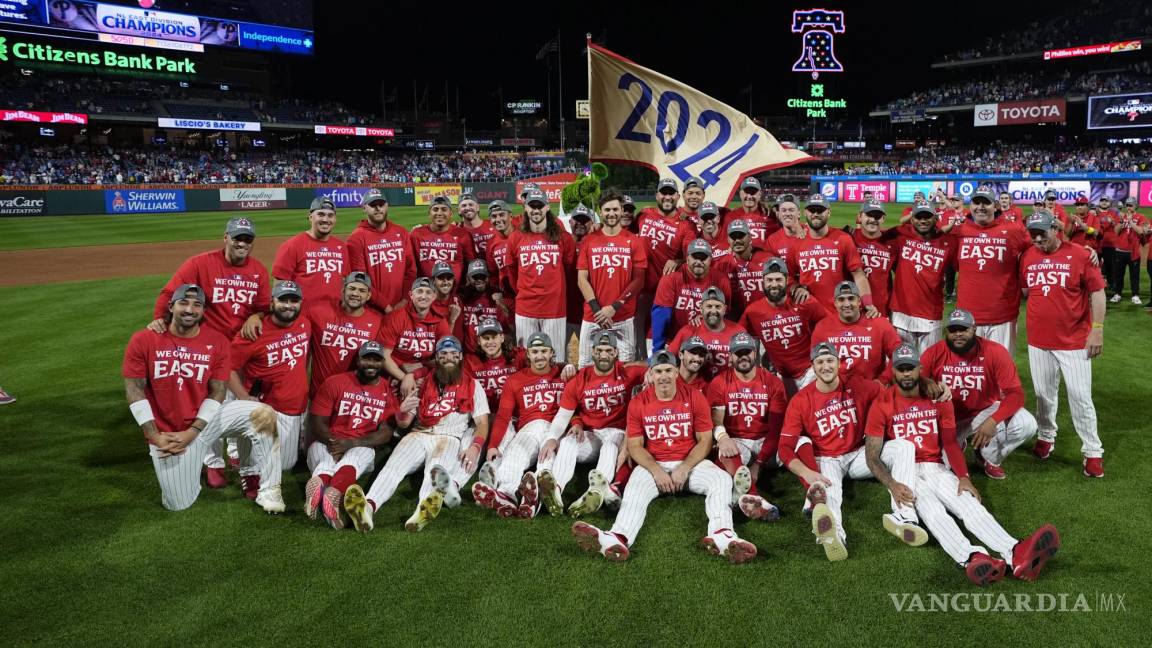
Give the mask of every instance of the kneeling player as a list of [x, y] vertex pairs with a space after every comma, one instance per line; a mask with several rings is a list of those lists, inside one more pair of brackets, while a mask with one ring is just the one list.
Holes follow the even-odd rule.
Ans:
[[394, 433], [388, 419], [394, 419], [401, 425], [410, 424], [411, 413], [400, 414], [389, 383], [380, 377], [384, 371], [383, 348], [379, 343], [370, 340], [359, 347], [356, 371], [332, 375], [323, 383], [312, 402], [309, 428], [314, 440], [307, 450], [307, 462], [312, 474], [305, 488], [305, 513], [315, 520], [320, 510], [333, 528], [342, 529], [345, 525], [343, 503], [345, 494], [360, 476], [373, 470], [376, 448], [388, 442]]
[[711, 451], [713, 431], [707, 400], [702, 394], [678, 381], [677, 358], [667, 351], [659, 351], [651, 359], [652, 388], [644, 390], [634, 397], [628, 407], [627, 428], [629, 455], [637, 464], [624, 492], [618, 517], [610, 531], [606, 532], [584, 522], [575, 523], [571, 532], [585, 551], [601, 553], [611, 561], [623, 561], [629, 557], [629, 549], [644, 522], [649, 503], [662, 493], [669, 494], [686, 490], [706, 496], [705, 509], [709, 519], [708, 532], [700, 545], [715, 555], [723, 555], [733, 563], [744, 563], [754, 558], [757, 552], [755, 545], [739, 538], [732, 529], [731, 495], [732, 478], [707, 458]]
[[[986, 585], [1003, 578], [1009, 565], [1016, 578], [1033, 581], [1060, 547], [1060, 536], [1055, 527], [1046, 523], [1026, 539], [1019, 541], [1009, 535], [982, 504], [978, 492], [970, 481], [962, 452], [957, 442], [952, 403], [935, 403], [922, 395], [919, 381], [920, 359], [914, 348], [902, 344], [893, 355], [894, 383], [878, 397], [869, 413], [866, 430], [869, 465], [876, 471], [882, 447], [896, 440], [910, 439], [915, 442], [917, 479], [914, 487], [916, 507], [929, 531], [954, 561], [964, 568], [969, 579], [977, 585]], [[966, 528], [1002, 556], [1003, 560], [992, 558], [984, 547], [972, 545], [951, 516], [961, 518]]]

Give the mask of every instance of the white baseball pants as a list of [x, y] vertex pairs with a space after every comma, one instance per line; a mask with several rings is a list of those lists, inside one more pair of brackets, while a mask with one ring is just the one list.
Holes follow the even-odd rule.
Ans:
[[353, 467], [357, 478], [373, 470], [375, 462], [375, 449], [367, 447], [356, 447], [348, 449], [339, 460], [334, 459], [325, 444], [318, 442], [314, 442], [309, 446], [306, 458], [307, 464], [312, 476], [333, 475], [341, 468], [347, 466]]
[[502, 452], [501, 460], [496, 469], [497, 490], [506, 495], [511, 496], [518, 490], [523, 474], [535, 465], [541, 448], [549, 438], [550, 421], [537, 420], [528, 423], [514, 434]]
[[538, 464], [538, 471], [551, 470], [561, 493], [574, 474], [577, 462], [584, 463], [596, 460], [596, 468], [610, 479], [615, 474], [617, 458], [625, 437], [625, 431], [617, 428], [602, 428], [604, 429], [587, 430], [584, 435], [584, 440], [580, 441], [574, 436], [566, 435], [561, 438], [555, 454], [551, 460]]
[[998, 324], [986, 325], [978, 325], [976, 328], [976, 335], [980, 337], [997, 343], [1005, 347], [1011, 356], [1015, 355], [1017, 340], [1017, 322], [1015, 320]]
[[[732, 529], [732, 517], [731, 506], [733, 483], [728, 473], [707, 459], [699, 463], [689, 472], [686, 487], [689, 492], [705, 496], [705, 511], [709, 520], [707, 533], [711, 534], [721, 529]], [[620, 510], [610, 532], [622, 535], [631, 547], [644, 523], [648, 506], [660, 493], [653, 477], [645, 467], [636, 466], [623, 493]], [[660, 467], [669, 472], [673, 471], [682, 462], [659, 462]]]
[[428, 432], [410, 432], [400, 439], [383, 467], [376, 476], [366, 497], [377, 510], [390, 499], [403, 479], [422, 467], [424, 471], [423, 479], [417, 500], [423, 500], [433, 489], [430, 478], [431, 468], [435, 465], [440, 465], [454, 475], [459, 471], [458, 467], [461, 441], [458, 437]]
[[[1037, 428], [1036, 419], [1026, 409], [1022, 408], [1007, 420], [998, 424], [994, 438], [983, 448], [979, 451], [986, 461], [997, 466], [1001, 465], [1010, 453], [1036, 434]], [[957, 422], [958, 441], [963, 448], [968, 439], [992, 414], [1000, 406], [998, 401], [971, 418]]]
[[916, 507], [928, 530], [955, 563], [964, 565], [973, 552], [990, 553], [984, 547], [971, 544], [952, 516], [959, 518], [967, 529], [1010, 564], [1012, 563], [1012, 550], [1018, 541], [1007, 533], [980, 501], [967, 492], [958, 495], [959, 480], [946, 465], [938, 463], [917, 463]]
[[[816, 462], [820, 473], [830, 481], [832, 485], [826, 486], [827, 504], [833, 515], [841, 542], [846, 542], [846, 533], [843, 526], [842, 508], [843, 496], [843, 481], [845, 477], [856, 480], [868, 479], [874, 477], [867, 465], [865, 449], [863, 447], [839, 456], [816, 456]], [[881, 459], [895, 480], [915, 491], [916, 483], [915, 445], [908, 440], [886, 440], [881, 453]], [[893, 514], [909, 522], [915, 523], [918, 519], [915, 508], [904, 505], [899, 505], [890, 495], [890, 504]]]
[[539, 332], [545, 333], [549, 338], [552, 344], [556, 359], [567, 363], [567, 322], [565, 317], [545, 319], [526, 317], [515, 314], [515, 333], [518, 346], [526, 347], [528, 338], [534, 333]]
[[1097, 428], [1097, 417], [1092, 398], [1092, 365], [1085, 350], [1047, 350], [1028, 345], [1029, 362], [1036, 399], [1036, 416], [1039, 438], [1054, 443], [1057, 433], [1056, 418], [1060, 377], [1063, 377], [1068, 396], [1073, 424], [1082, 441], [1081, 451], [1085, 458], [1102, 457], [1104, 452]]
[[904, 342], [915, 348], [918, 354], [922, 354], [931, 346], [942, 339], [941, 323], [936, 321], [907, 315], [903, 313], [893, 312], [891, 321], [899, 336]]
[[[277, 412], [277, 429], [280, 446], [282, 465], [285, 470], [291, 470], [297, 462], [300, 449], [300, 436], [306, 415], [288, 415]], [[263, 404], [257, 401], [237, 400], [225, 401], [220, 413], [221, 417], [228, 411], [233, 424], [237, 424], [245, 419], [254, 409]], [[223, 457], [225, 445], [223, 439], [218, 439], [209, 448], [203, 459], [205, 467], [222, 469], [227, 466]], [[237, 441], [237, 451], [243, 459], [242, 443]], [[253, 472], [246, 472], [241, 461], [240, 475], [256, 474]]]
[[816, 377], [813, 370], [810, 368], [798, 377], [785, 376], [778, 373], [785, 388], [786, 395], [789, 399], [797, 393], [801, 389], [805, 387], [809, 384], [815, 381]]
[[585, 321], [581, 323], [579, 338], [579, 356], [578, 365], [580, 369], [592, 364], [592, 336], [605, 330], [610, 330], [615, 334], [620, 362], [628, 362], [635, 359], [636, 350], [634, 317], [621, 321], [614, 321], [610, 329], [605, 329], [598, 324]]

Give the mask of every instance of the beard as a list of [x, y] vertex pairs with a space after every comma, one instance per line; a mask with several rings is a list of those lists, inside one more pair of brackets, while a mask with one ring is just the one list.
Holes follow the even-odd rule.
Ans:
[[459, 382], [462, 371], [459, 364], [448, 366], [437, 364], [434, 370], [434, 375], [436, 380], [439, 385], [444, 386], [455, 384]]
[[976, 336], [972, 336], [966, 343], [959, 345], [953, 343], [951, 339], [946, 340], [948, 347], [954, 352], [960, 355], [964, 355], [973, 348], [976, 342]]

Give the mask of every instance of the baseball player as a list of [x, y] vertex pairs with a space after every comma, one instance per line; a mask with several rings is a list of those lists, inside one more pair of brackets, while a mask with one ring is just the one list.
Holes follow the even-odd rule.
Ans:
[[[895, 440], [911, 440], [915, 443], [916, 484], [897, 497], [903, 502], [913, 501], [928, 530], [950, 557], [963, 568], [972, 583], [983, 586], [1002, 579], [1009, 567], [1018, 579], [1033, 581], [1060, 546], [1060, 536], [1054, 526], [1045, 524], [1022, 542], [1008, 534], [983, 505], [978, 492], [970, 480], [962, 451], [956, 440], [955, 420], [951, 403], [932, 401], [921, 394], [919, 356], [913, 347], [903, 344], [893, 353], [894, 383], [877, 398], [869, 413], [865, 432], [868, 464], [878, 476], [884, 470], [880, 459], [884, 446]], [[966, 529], [1002, 556], [1002, 560], [991, 557], [985, 547], [971, 544], [953, 519], [953, 515], [963, 521]]]
[[621, 199], [622, 205], [622, 211], [621, 224], [624, 229], [633, 233], [638, 233], [638, 229], [636, 226], [637, 209], [634, 200], [628, 195], [623, 195]]
[[310, 343], [311, 373], [309, 393], [315, 396], [326, 379], [332, 376], [350, 371], [356, 362], [356, 354], [365, 342], [377, 339], [381, 329], [382, 317], [378, 311], [367, 308], [372, 292], [372, 282], [368, 274], [363, 272], [353, 272], [343, 279], [343, 293], [339, 306], [323, 305], [308, 310], [306, 317], [312, 331]]
[[510, 262], [508, 251], [509, 236], [514, 232], [511, 222], [511, 214], [507, 204], [503, 201], [497, 200], [489, 204], [489, 221], [493, 229], [493, 236], [488, 240], [485, 258], [487, 267], [493, 273], [492, 282], [495, 291], [493, 297], [498, 303], [502, 303], [507, 310], [514, 313], [514, 290], [507, 270]]
[[346, 491], [357, 482], [358, 477], [374, 470], [376, 448], [388, 443], [393, 435], [392, 421], [404, 428], [411, 423], [411, 412], [400, 413], [398, 404], [387, 380], [383, 379], [383, 349], [378, 342], [368, 340], [358, 348], [355, 371], [339, 373], [328, 378], [318, 391], [311, 404], [309, 431], [314, 439], [307, 449], [307, 462], [311, 475], [305, 487], [305, 514], [315, 520], [321, 512], [332, 527], [337, 530], [345, 528], [343, 503]]
[[[1119, 216], [1118, 212], [1113, 208], [1111, 199], [1107, 196], [1101, 196], [1098, 202], [1097, 214], [1099, 225], [1100, 234], [1102, 270], [1109, 291], [1114, 293], [1119, 292], [1114, 283], [1116, 248], [1117, 239], [1116, 226]], [[1019, 224], [1023, 225], [1023, 218]]]
[[797, 199], [791, 194], [783, 194], [779, 199], [777, 206], [777, 216], [782, 226], [780, 230], [770, 235], [767, 242], [767, 250], [774, 255], [783, 259], [787, 259], [792, 246], [807, 236], [808, 226], [801, 222]]
[[772, 257], [763, 266], [763, 293], [766, 298], [754, 301], [741, 318], [740, 324], [762, 342], [767, 357], [783, 382], [786, 393], [789, 397], [816, 378], [809, 363], [807, 350], [811, 345], [811, 337], [816, 324], [827, 317], [827, 311], [816, 300], [808, 299], [802, 304], [795, 304], [789, 295], [787, 263], [777, 257]]
[[[440, 513], [442, 506], [454, 507], [460, 504], [459, 487], [471, 477], [488, 436], [488, 415], [487, 400], [479, 384], [464, 367], [461, 343], [451, 335], [437, 340], [435, 351], [435, 369], [421, 371], [419, 388], [401, 403], [398, 424], [410, 419], [410, 427], [401, 439], [376, 477], [366, 496], [359, 485], [350, 486], [344, 496], [343, 505], [357, 530], [365, 533], [374, 529], [374, 515], [391, 497], [404, 477], [423, 467], [424, 477], [419, 493], [420, 501], [415, 512], [404, 524], [408, 532], [419, 532]], [[470, 444], [466, 447], [469, 431], [472, 435]]]
[[328, 198], [318, 197], [311, 202], [308, 218], [310, 224], [309, 229], [288, 239], [278, 249], [272, 269], [273, 278], [295, 282], [309, 295], [307, 310], [325, 304], [337, 306], [341, 298], [341, 280], [350, 270], [349, 252], [344, 241], [332, 234], [336, 221], [336, 212], [332, 202]]
[[1136, 212], [1136, 200], [1130, 196], [1125, 202], [1123, 210], [1113, 225], [1115, 233], [1115, 253], [1113, 282], [1114, 294], [1111, 299], [1111, 303], [1119, 303], [1122, 298], [1124, 273], [1128, 271], [1130, 283], [1131, 297], [1132, 304], [1140, 304], [1140, 270], [1139, 265], [1141, 250], [1140, 239], [1147, 225], [1145, 217]]
[[350, 267], [354, 271], [367, 273], [373, 285], [370, 305], [379, 312], [387, 314], [407, 300], [407, 289], [416, 277], [417, 268], [408, 231], [388, 218], [388, 203], [386, 197], [378, 190], [373, 189], [363, 195], [361, 203], [365, 217], [347, 239], [347, 244]]
[[678, 373], [683, 384], [705, 394], [708, 384], [707, 368], [710, 362], [711, 352], [704, 340], [699, 337], [689, 337], [680, 344], [678, 353], [674, 354], [678, 361]]
[[228, 375], [229, 343], [221, 334], [201, 324], [208, 301], [203, 288], [194, 284], [182, 284], [171, 291], [166, 330], [160, 334], [148, 328], [133, 335], [126, 349], [122, 369], [129, 408], [146, 441], [161, 490], [161, 502], [166, 509], [176, 511], [190, 507], [199, 495], [202, 460], [209, 446], [223, 435], [242, 436], [251, 444], [251, 453], [245, 457], [250, 467], [255, 466], [266, 480], [255, 502], [271, 514], [283, 512], [284, 506], [279, 487], [279, 452], [275, 449], [276, 433], [274, 413], [266, 406], [253, 407], [250, 425], [242, 429], [226, 430], [215, 423], [225, 394]]
[[435, 296], [430, 308], [432, 314], [441, 318], [447, 323], [449, 330], [454, 330], [462, 312], [462, 305], [457, 294], [457, 281], [455, 272], [450, 265], [444, 262], [437, 262], [433, 267], [431, 275]]
[[765, 263], [774, 256], [765, 250], [753, 248], [754, 241], [751, 234], [750, 224], [743, 220], [731, 220], [727, 227], [728, 242], [732, 253], [719, 259], [713, 258], [713, 264], [717, 270], [728, 277], [732, 288], [733, 302], [730, 310], [733, 320], [739, 320], [749, 305], [763, 296], [763, 277]]
[[698, 226], [699, 220], [698, 211], [705, 198], [705, 191], [703, 179], [693, 176], [686, 179], [683, 186], [682, 196], [684, 205], [680, 210], [681, 218], [690, 222], [698, 232]]
[[579, 289], [586, 302], [579, 335], [580, 351], [578, 366], [582, 369], [592, 364], [591, 342], [594, 337], [599, 338], [599, 332], [607, 330], [615, 333], [619, 340], [619, 358], [626, 362], [636, 358], [635, 318], [638, 295], [643, 286], [648, 260], [643, 241], [636, 235], [623, 229], [620, 223], [622, 212], [621, 196], [615, 189], [607, 189], [600, 198], [600, 215], [604, 225], [583, 242], [576, 266]]
[[812, 343], [828, 342], [837, 348], [842, 367], [846, 374], [886, 382], [890, 376], [890, 370], [886, 370], [887, 359], [901, 341], [899, 335], [886, 318], [880, 317], [869, 319], [862, 317], [860, 297], [855, 283], [846, 281], [836, 287], [835, 298], [837, 318], [827, 317], [819, 321], [813, 329]]
[[731, 296], [731, 285], [726, 275], [712, 267], [711, 246], [702, 239], [696, 239], [688, 246], [688, 259], [683, 267], [661, 278], [652, 309], [652, 326], [651, 337], [653, 350], [660, 350], [680, 330], [691, 323], [699, 323], [701, 316], [699, 309], [704, 292], [710, 287], [717, 287], [725, 298], [725, 304]]
[[892, 312], [891, 321], [902, 339], [921, 351], [939, 341], [941, 328], [940, 322], [943, 312], [945, 271], [955, 262], [956, 240], [936, 227], [938, 215], [929, 205], [915, 206], [911, 214], [911, 226], [905, 225], [887, 231], [883, 238], [893, 240], [897, 261], [889, 306]]
[[569, 512], [574, 518], [594, 512], [606, 501], [617, 497], [608, 488], [608, 477], [616, 471], [618, 455], [623, 444], [627, 404], [634, 389], [642, 384], [646, 370], [645, 363], [620, 363], [617, 336], [609, 331], [600, 331], [591, 340], [593, 365], [579, 370], [563, 389], [558, 409], [549, 426], [548, 436], [539, 453], [537, 479], [543, 503], [554, 517], [564, 513], [563, 490], [574, 474], [576, 463], [595, 461], [595, 467], [589, 474], [589, 490], [571, 506]]
[[863, 479], [875, 477], [890, 491], [892, 513], [882, 515], [882, 524], [885, 529], [908, 544], [918, 547], [928, 540], [927, 533], [918, 525], [918, 517], [910, 499], [915, 480], [915, 448], [910, 441], [895, 441], [885, 446], [880, 458], [882, 469], [874, 470], [866, 458], [864, 432], [869, 409], [882, 388], [876, 382], [858, 377], [841, 377], [839, 356], [833, 345], [822, 341], [812, 348], [810, 355], [816, 380], [799, 391], [789, 403], [785, 414], [779, 449], [780, 462], [807, 484], [806, 504], [811, 506], [812, 530], [830, 562], [847, 559], [846, 537], [841, 510], [844, 478]]
[[475, 255], [475, 247], [471, 236], [467, 230], [451, 222], [451, 200], [446, 196], [440, 195], [432, 198], [429, 205], [430, 224], [417, 226], [412, 229], [409, 236], [417, 266], [417, 276], [432, 277], [433, 266], [438, 262], [448, 263], [458, 281], [463, 277], [464, 267]]
[[957, 263], [959, 270], [957, 307], [971, 313], [977, 324], [976, 335], [1003, 345], [1011, 353], [1015, 352], [1017, 332], [1016, 327], [1020, 306], [1019, 257], [1030, 245], [1027, 234], [1022, 226], [996, 220], [993, 208], [993, 193], [982, 189], [974, 194], [971, 203], [972, 221], [965, 221], [957, 227], [946, 226], [958, 241]]
[[976, 458], [989, 478], [1005, 479], [1002, 462], [1011, 452], [1037, 433], [1036, 419], [1024, 408], [1025, 396], [1012, 356], [1000, 345], [978, 335], [974, 315], [958, 307], [949, 315], [945, 339], [929, 348], [921, 357], [922, 374], [950, 388], [961, 447], [971, 436]]
[[1098, 269], [1091, 265], [1088, 251], [1081, 246], [1065, 243], [1059, 238], [1060, 224], [1049, 211], [1038, 211], [1028, 218], [1027, 227], [1034, 246], [1024, 253], [1020, 262], [1021, 281], [1027, 293], [1026, 318], [1029, 362], [1037, 405], [1038, 438], [1032, 452], [1040, 459], [1047, 459], [1055, 443], [1059, 380], [1063, 377], [1068, 394], [1073, 424], [1082, 441], [1083, 471], [1089, 477], [1103, 477], [1103, 449], [1097, 429], [1097, 419], [1092, 397], [1092, 369], [1090, 361], [1102, 352], [1106, 303], [1103, 279]]
[[[1020, 225], [1024, 224], [1024, 216], [1019, 207], [1014, 206], [1010, 193], [1003, 191], [999, 193], [997, 202], [998, 212], [998, 219], [1007, 223], [1014, 223]], [[1110, 205], [1110, 200], [1105, 197], [1101, 201], [1108, 200]]]
[[842, 230], [829, 227], [830, 211], [826, 199], [820, 194], [813, 194], [805, 207], [805, 217], [808, 224], [807, 236], [793, 242], [787, 251], [788, 266], [795, 273], [799, 285], [804, 285], [813, 298], [827, 308], [834, 307], [834, 290], [839, 283], [850, 277], [857, 286], [866, 315], [870, 318], [878, 316], [879, 312], [873, 303], [869, 284], [855, 244], [851, 237]]
[[886, 214], [882, 204], [874, 201], [863, 204], [857, 218], [858, 227], [851, 234], [857, 249], [871, 292], [874, 306], [886, 317], [889, 313], [891, 274], [895, 257], [894, 247], [891, 241], [883, 240], [883, 224]]
[[602, 554], [611, 561], [624, 561], [630, 556], [630, 549], [645, 520], [648, 504], [659, 495], [676, 493], [684, 490], [705, 496], [705, 509], [709, 519], [707, 535], [701, 540], [701, 547], [714, 554], [725, 556], [732, 564], [743, 563], [754, 558], [757, 552], [755, 545], [738, 537], [732, 529], [731, 495], [733, 486], [731, 477], [707, 458], [712, 448], [713, 428], [706, 397], [679, 382], [677, 357], [667, 351], [656, 352], [650, 361], [652, 388], [641, 391], [628, 405], [627, 426], [628, 452], [636, 466], [624, 492], [619, 513], [612, 528], [606, 532], [584, 522], [575, 522], [571, 531], [583, 550]]
[[713, 435], [716, 442], [719, 465], [732, 475], [734, 485], [733, 502], [749, 519], [774, 520], [779, 517], [779, 509], [759, 494], [756, 485], [761, 456], [775, 462], [786, 405], [785, 391], [780, 379], [759, 364], [757, 340], [745, 332], [741, 332], [730, 339], [730, 366], [710, 381], [706, 394], [712, 410]]
[[913, 204], [904, 208], [901, 216], [900, 223], [902, 224], [909, 220], [913, 209], [922, 204], [927, 204], [930, 202], [924, 192], [920, 191], [916, 191], [913, 195]]
[[524, 344], [532, 333], [539, 332], [560, 344], [562, 352], [566, 351], [565, 339], [566, 327], [566, 277], [575, 263], [575, 241], [561, 226], [549, 208], [546, 194], [537, 189], [529, 192], [526, 197], [526, 215], [520, 229], [509, 236], [509, 275], [516, 292], [515, 307], [515, 328], [518, 343]]
[[[565, 293], [566, 297], [565, 310], [565, 321], [566, 327], [563, 339], [568, 340], [575, 338], [579, 346], [585, 306], [585, 298], [581, 291], [577, 271], [570, 271], [565, 274]], [[593, 221], [594, 213], [582, 204], [578, 204], [572, 211], [564, 224], [572, 236], [575, 250], [574, 255], [574, 265], [578, 265], [583, 252], [586, 238], [595, 228]]]
[[162, 290], [156, 302], [153, 319], [148, 328], [157, 333], [163, 333], [167, 328], [166, 319], [172, 296], [177, 287], [187, 284], [202, 286], [211, 307], [205, 310], [203, 325], [220, 333], [229, 340], [238, 333], [249, 315], [266, 313], [269, 307], [271, 286], [267, 269], [262, 262], [251, 256], [255, 237], [254, 225], [246, 218], [232, 218], [226, 223], [223, 251], [211, 251], [193, 256], [183, 263]]
[[766, 245], [768, 237], [773, 234], [781, 228], [780, 222], [760, 203], [761, 185], [757, 178], [750, 176], [742, 181], [740, 187], [740, 196], [741, 206], [728, 212], [721, 223], [722, 230], [727, 231], [732, 221], [741, 220], [747, 223], [752, 246], [763, 249]]
[[[473, 485], [472, 493], [477, 504], [496, 511], [501, 517], [534, 518], [539, 508], [539, 489], [535, 474], [527, 471], [536, 463], [543, 445], [549, 438], [550, 425], [559, 408], [566, 381], [562, 375], [563, 367], [553, 364], [554, 352], [551, 341], [545, 333], [536, 332], [529, 336], [526, 347], [529, 366], [507, 378], [493, 427], [491, 443], [488, 448], [488, 461], [500, 459], [496, 472], [496, 486], [480, 482]], [[501, 444], [514, 416], [518, 426], [505, 449], [501, 451]], [[519, 495], [519, 505], [513, 497], [513, 493]]]
[[640, 295], [637, 308], [639, 316], [636, 321], [637, 339], [644, 336], [651, 340], [651, 334], [645, 335], [652, 327], [653, 300], [663, 276], [673, 274], [683, 263], [682, 251], [686, 241], [692, 240], [697, 236], [691, 223], [683, 219], [678, 206], [680, 195], [676, 180], [671, 178], [661, 178], [658, 183], [655, 196], [656, 206], [641, 209], [636, 218], [636, 227], [641, 239], [645, 242], [648, 259], [644, 290]]
[[460, 196], [457, 208], [461, 226], [470, 234], [474, 247], [474, 257], [478, 259], [485, 259], [488, 243], [495, 234], [492, 224], [481, 217], [479, 204], [474, 195], [467, 193]]
[[1067, 240], [1071, 243], [1096, 248], [1099, 241], [1099, 220], [1095, 212], [1090, 209], [1089, 201], [1087, 196], [1081, 195], [1075, 199], [1073, 213], [1069, 215], [1068, 233]]
[[481, 384], [488, 398], [490, 411], [498, 410], [500, 401], [508, 376], [527, 367], [527, 358], [524, 348], [514, 346], [511, 340], [505, 333], [504, 327], [496, 320], [488, 319], [480, 322], [476, 327], [477, 351], [467, 356], [466, 363], [471, 373]]
[[[705, 201], [701, 206], [698, 214], [699, 226], [699, 238], [707, 241], [712, 248], [712, 256], [714, 265], [719, 259], [733, 254], [728, 239], [719, 228], [719, 209], [713, 202]], [[687, 247], [695, 238], [684, 240], [685, 249], [682, 256], [687, 257]]]
[[382, 323], [379, 340], [384, 348], [385, 356], [385, 370], [398, 384], [401, 397], [405, 397], [416, 388], [412, 373], [431, 360], [436, 340], [451, 334], [451, 330], [444, 319], [431, 312], [430, 308], [435, 296], [432, 280], [426, 277], [420, 277], [413, 281], [407, 304], [387, 315]]
[[718, 287], [712, 286], [704, 291], [700, 301], [699, 311], [701, 315], [699, 324], [690, 324], [681, 329], [667, 346], [673, 354], [678, 354], [682, 343], [689, 338], [697, 338], [703, 341], [710, 352], [711, 360], [705, 368], [705, 377], [710, 380], [729, 366], [730, 344], [735, 335], [747, 332], [742, 325], [726, 319], [726, 296]]
[[511, 313], [502, 301], [498, 301], [494, 296], [497, 291], [490, 277], [489, 269], [484, 259], [478, 258], [469, 263], [467, 274], [467, 282], [460, 292], [458, 300], [461, 308], [461, 314], [454, 327], [454, 336], [461, 340], [466, 354], [474, 355], [478, 349], [477, 327], [485, 320], [495, 320], [501, 323], [502, 328], [510, 329], [512, 324]]

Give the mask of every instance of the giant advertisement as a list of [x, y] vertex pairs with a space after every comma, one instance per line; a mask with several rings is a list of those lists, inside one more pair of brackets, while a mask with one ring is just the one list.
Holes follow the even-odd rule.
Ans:
[[462, 188], [462, 193], [473, 195], [483, 208], [489, 203], [496, 200], [500, 200], [509, 203], [514, 203], [518, 200], [515, 183], [473, 183], [469, 184], [464, 184]]
[[185, 212], [185, 201], [184, 190], [179, 189], [148, 190], [144, 189], [118, 189], [114, 190], [104, 190], [105, 211], [109, 214], [173, 212]]
[[1131, 94], [1100, 96], [1093, 96], [1088, 99], [1087, 122], [1087, 129], [1142, 128], [1152, 126], [1152, 93]]

